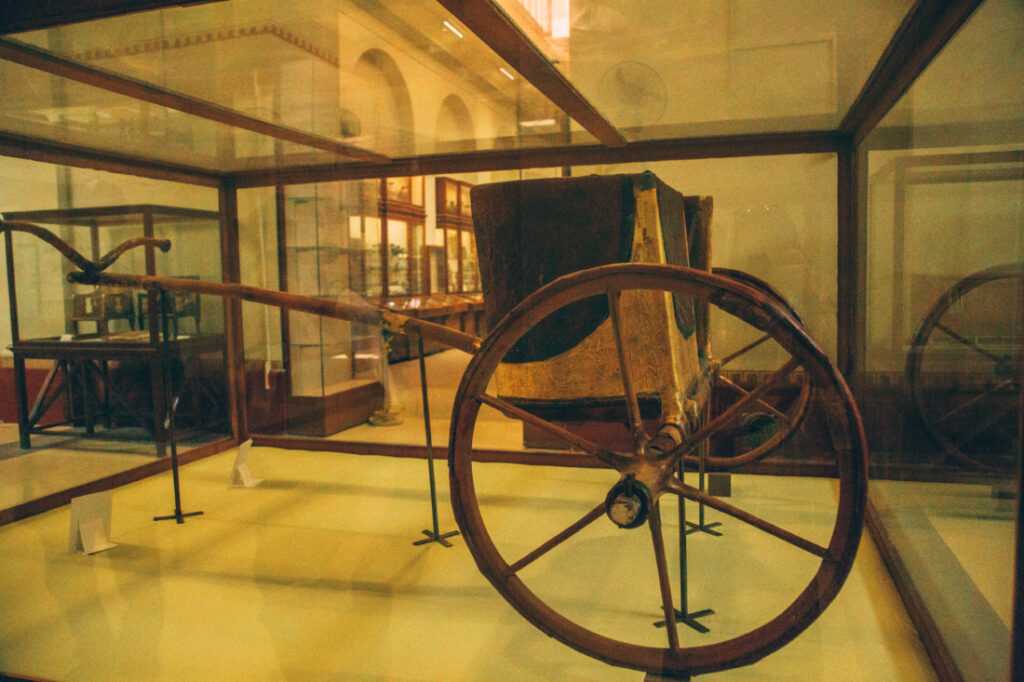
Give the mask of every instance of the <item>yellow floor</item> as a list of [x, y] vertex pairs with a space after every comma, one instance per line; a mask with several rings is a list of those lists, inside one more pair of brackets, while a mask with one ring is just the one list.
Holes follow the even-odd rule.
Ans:
[[110, 441], [88, 440], [60, 435], [32, 436], [32, 449], [22, 450], [19, 445], [17, 424], [0, 423], [0, 509], [6, 509], [66, 489], [150, 463], [157, 457], [153, 443], [115, 443]]
[[[265, 482], [252, 489], [231, 489], [227, 484], [235, 452], [228, 452], [182, 467], [183, 507], [205, 512], [181, 525], [151, 517], [171, 511], [173, 500], [169, 473], [126, 486], [113, 493], [112, 550], [90, 556], [68, 553], [69, 508], [63, 508], [0, 528], [0, 671], [63, 680], [643, 680], [643, 673], [609, 667], [548, 638], [517, 614], [481, 576], [461, 539], [451, 548], [411, 545], [430, 524], [426, 461], [253, 448], [249, 467]], [[723, 680], [931, 680], [935, 677], [873, 545], [866, 536], [850, 579], [832, 606], [794, 642], [752, 666], [706, 677]], [[602, 519], [523, 574], [556, 604], [597, 628], [621, 620], [637, 626], [640, 639], [665, 636], [647, 625], [659, 606], [647, 531], [621, 531]], [[808, 565], [805, 556], [726, 518], [723, 537], [689, 536], [691, 608], [714, 608], [710, 635], [680, 633], [686, 646], [721, 638], [753, 619], [775, 614]], [[602, 489], [609, 472], [489, 464], [478, 472], [484, 517], [512, 553], [551, 535]], [[834, 511], [834, 484], [827, 480], [735, 476], [732, 501], [813, 538], [827, 528]], [[442, 530], [454, 529], [444, 461], [437, 465]], [[621, 552], [594, 554], [609, 537]], [[675, 536], [674, 514], [666, 514], [666, 534]]]

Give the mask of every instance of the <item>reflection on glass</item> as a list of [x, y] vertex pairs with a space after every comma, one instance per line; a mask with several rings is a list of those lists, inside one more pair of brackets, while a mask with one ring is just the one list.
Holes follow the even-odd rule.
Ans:
[[405, 295], [409, 293], [409, 225], [405, 221], [389, 219], [387, 223], [388, 245], [388, 296]]
[[450, 294], [461, 290], [462, 280], [460, 274], [460, 264], [459, 251], [460, 247], [459, 236], [459, 231], [455, 229], [447, 229], [445, 232], [445, 249], [448, 273], [447, 278]]
[[[896, 559], [948, 649], [961, 679], [1008, 679], [1010, 664], [1014, 579], [1021, 571], [1013, 556], [1024, 403], [1021, 394], [1024, 288], [1024, 167], [1020, 155], [1020, 120], [1024, 115], [1021, 3], [1003, 0], [982, 3], [863, 144], [868, 199], [866, 215], [866, 353], [858, 397], [869, 438], [872, 465], [887, 469], [891, 478], [872, 488], [872, 501]], [[970, 615], [964, 620], [944, 616], [956, 612]], [[892, 140], [905, 140], [905, 148], [893, 148]]]
[[428, 258], [429, 294], [445, 293], [446, 289], [446, 278], [443, 246], [427, 246], [427, 252]]
[[[282, 279], [288, 292], [357, 304], [365, 296], [380, 293], [380, 219], [374, 215], [377, 209], [373, 190], [378, 183], [351, 182], [288, 186], [283, 191], [285, 218], [284, 226], [286, 270]], [[367, 354], [376, 353], [376, 334], [371, 328], [345, 321], [292, 311], [288, 313], [289, 379], [292, 396], [323, 397], [349, 389], [371, 378], [363, 375], [375, 366]]]
[[480, 290], [479, 269], [476, 255], [475, 236], [471, 230], [464, 230], [461, 232], [462, 274], [462, 286], [461, 290], [464, 292], [474, 292]]
[[411, 243], [409, 247], [409, 272], [410, 288], [409, 293], [414, 295], [423, 293], [423, 261], [424, 257], [423, 250], [424, 228], [423, 224], [414, 224], [411, 228]]

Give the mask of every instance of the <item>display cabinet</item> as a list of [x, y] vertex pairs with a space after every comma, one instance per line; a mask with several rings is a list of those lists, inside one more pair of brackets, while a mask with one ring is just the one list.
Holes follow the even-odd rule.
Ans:
[[385, 299], [402, 296], [421, 296], [425, 290], [425, 234], [424, 179], [420, 177], [394, 177], [382, 179], [380, 209], [381, 221], [386, 237], [387, 250], [384, 254], [384, 268], [387, 274], [386, 285], [382, 294]]
[[473, 230], [469, 183], [446, 177], [438, 177], [436, 181], [436, 194], [437, 228], [444, 235], [443, 239], [447, 272], [448, 293], [475, 293], [480, 291], [480, 280], [475, 238]]
[[[218, 297], [201, 297], [195, 294], [166, 294], [163, 307], [169, 323], [166, 344], [162, 334], [157, 291], [137, 294], [117, 287], [96, 287], [68, 283], [59, 268], [48, 274], [28, 256], [35, 243], [6, 234], [11, 328], [20, 441], [23, 448], [31, 447], [30, 435], [61, 428], [108, 435], [119, 428], [143, 428], [153, 437], [161, 454], [168, 440], [164, 383], [168, 381], [182, 435], [226, 426], [227, 412], [223, 303]], [[147, 204], [3, 213], [4, 220], [31, 222], [51, 230], [92, 261], [129, 239], [143, 236], [169, 240], [172, 248], [165, 254], [148, 247], [125, 252], [108, 271], [221, 281], [219, 214], [211, 211]], [[33, 312], [56, 304], [62, 306], [64, 315], [38, 315]], [[175, 358], [169, 376], [160, 363], [165, 349]], [[30, 372], [46, 371], [42, 382], [28, 381]], [[42, 385], [31, 402], [27, 386]], [[192, 320], [187, 330], [178, 328], [181, 317]], [[18, 279], [33, 283], [19, 290]]]
[[[419, 247], [419, 230], [412, 225], [405, 233], [399, 225], [397, 231], [400, 240], [407, 233], [411, 245], [406, 267], [410, 275], [407, 281], [403, 274], [392, 278], [397, 284], [383, 301], [392, 309], [475, 334], [483, 334], [483, 306], [472, 221], [469, 194], [470, 184], [453, 178], [435, 177], [435, 200], [433, 205], [436, 221], [436, 232], [441, 243]], [[418, 341], [399, 335], [389, 340], [389, 358], [393, 362], [415, 357], [418, 352]], [[415, 183], [406, 191], [404, 179], [387, 179], [386, 195], [408, 191], [410, 197], [419, 197]], [[439, 345], [425, 340], [424, 352], [429, 353], [442, 349]], [[395, 295], [405, 281], [411, 282], [408, 295]], [[396, 247], [393, 242], [390, 258], [394, 263]], [[387, 210], [391, 199], [382, 203], [382, 210]], [[389, 220], [389, 235], [394, 233]], [[398, 244], [397, 250], [403, 249], [405, 244]], [[421, 183], [424, 178], [413, 178]], [[414, 253], [412, 249], [423, 249]]]
[[[277, 195], [281, 287], [291, 293], [333, 300], [380, 296], [382, 279], [379, 265], [382, 220], [377, 217], [373, 191], [363, 183], [328, 183], [279, 188]], [[282, 336], [286, 350], [285, 365], [287, 380], [287, 431], [302, 435], [325, 436], [364, 421], [382, 405], [383, 389], [379, 379], [380, 329], [305, 313], [282, 311]]]

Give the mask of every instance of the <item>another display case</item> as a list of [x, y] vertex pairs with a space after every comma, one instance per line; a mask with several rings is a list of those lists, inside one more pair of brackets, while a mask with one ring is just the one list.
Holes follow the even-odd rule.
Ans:
[[[284, 289], [292, 293], [334, 300], [352, 300], [380, 294], [380, 270], [374, 267], [379, 253], [381, 220], [377, 217], [371, 191], [359, 182], [292, 186], [278, 190], [278, 226], [280, 245], [280, 280]], [[379, 379], [380, 329], [300, 312], [282, 312], [282, 324], [288, 382], [287, 431], [302, 435], [325, 436], [364, 421], [383, 404], [383, 389]]]
[[403, 296], [417, 296], [425, 293], [425, 236], [424, 179], [420, 177], [395, 177], [381, 179], [381, 199], [379, 209], [388, 250], [384, 256], [384, 268], [387, 274], [386, 285], [382, 294], [385, 299]]
[[[172, 375], [166, 376], [161, 364], [163, 341], [157, 291], [138, 293], [115, 287], [97, 287], [67, 283], [59, 269], [41, 278], [37, 263], [17, 258], [18, 249], [32, 245], [7, 233], [6, 242], [13, 269], [7, 270], [20, 441], [28, 449], [31, 435], [59, 428], [84, 429], [85, 434], [107, 433], [120, 428], [143, 428], [151, 434], [162, 454], [168, 438], [164, 384], [168, 380], [182, 433], [216, 429], [227, 424], [227, 397], [223, 308], [220, 298], [168, 293], [163, 307], [168, 316], [168, 350], [176, 360]], [[219, 214], [211, 211], [147, 204], [3, 213], [4, 220], [29, 222], [48, 228], [93, 261], [125, 241], [142, 236], [170, 240], [171, 250], [162, 254], [151, 247], [134, 249], [123, 254], [109, 271], [221, 281]], [[53, 362], [30, 407], [26, 361]], [[64, 316], [24, 314], [51, 304], [63, 300]], [[19, 277], [36, 284], [18, 291]], [[181, 317], [192, 320], [187, 330], [179, 326]]]
[[480, 291], [480, 280], [475, 238], [473, 230], [469, 183], [446, 177], [438, 177], [436, 183], [437, 229], [442, 231], [447, 269], [448, 293], [475, 293]]

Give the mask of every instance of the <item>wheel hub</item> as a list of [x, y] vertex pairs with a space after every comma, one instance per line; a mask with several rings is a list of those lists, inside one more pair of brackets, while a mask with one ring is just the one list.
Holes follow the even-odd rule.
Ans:
[[607, 495], [605, 503], [607, 516], [618, 526], [622, 528], [635, 528], [644, 524], [648, 517], [653, 501], [649, 487], [636, 479], [634, 474], [630, 473], [613, 487]]

